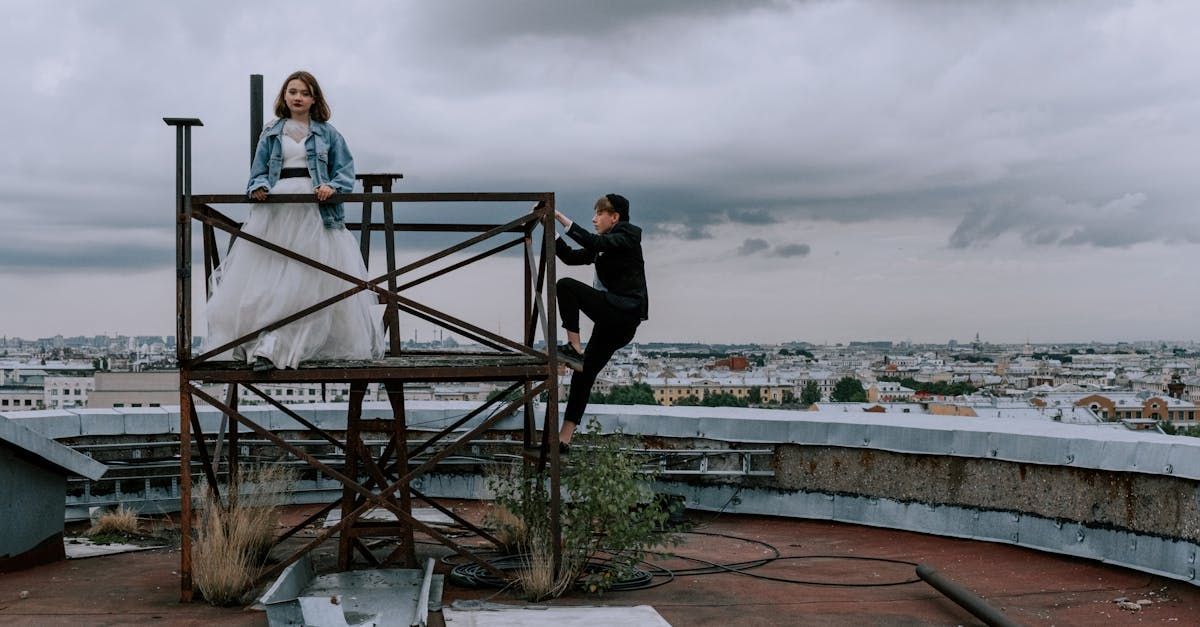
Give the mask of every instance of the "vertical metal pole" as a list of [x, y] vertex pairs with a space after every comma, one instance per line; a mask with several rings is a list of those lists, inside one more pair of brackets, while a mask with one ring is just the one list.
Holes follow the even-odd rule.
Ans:
[[192, 332], [191, 321], [191, 225], [192, 214], [191, 183], [191, 127], [203, 125], [198, 118], [163, 118], [165, 123], [176, 128], [176, 249], [177, 361], [179, 369], [180, 415], [180, 456], [181, 564], [180, 571], [181, 601], [190, 602], [192, 598], [191, 530], [192, 526], [191, 489], [191, 426], [192, 398], [190, 392], [190, 369]]
[[[534, 326], [530, 323], [534, 316], [533, 295], [533, 280], [531, 274], [535, 272], [532, 262], [532, 237], [533, 223], [525, 231], [523, 242], [523, 257], [522, 264], [523, 268], [524, 300], [524, 342], [525, 346], [532, 348], [534, 341]], [[535, 430], [534, 415], [534, 405], [532, 398], [524, 407], [524, 424], [523, 445], [525, 449], [529, 449], [532, 444]], [[527, 379], [524, 383], [524, 393], [528, 395], [533, 383]]]
[[[179, 359], [181, 400], [187, 400], [186, 413], [181, 402], [181, 463], [184, 467], [184, 494], [180, 509], [187, 508], [187, 517], [181, 516], [181, 525], [186, 519], [186, 525], [181, 530], [181, 538], [191, 538], [191, 449], [190, 414], [193, 410], [190, 392], [190, 367], [192, 338], [191, 307], [192, 246], [191, 241], [192, 221], [191, 176], [191, 126], [184, 126], [183, 171], [183, 217], [181, 231], [182, 266], [179, 271], [181, 284], [180, 312], [181, 342], [177, 339]], [[190, 541], [186, 554], [188, 573], [184, 579], [188, 589], [187, 596], [190, 601], [192, 587]]]
[[[387, 396], [393, 412], [393, 431], [391, 435], [398, 473], [405, 474], [409, 471], [406, 413], [403, 381], [386, 381]], [[416, 567], [415, 546], [412, 524], [400, 521], [403, 526], [399, 543], [404, 549], [401, 562], [406, 568]], [[398, 497], [400, 509], [411, 514], [412, 508], [410, 488], [411, 482], [392, 495]], [[386, 467], [386, 460], [381, 458], [381, 467]]]
[[193, 593], [191, 554], [192, 485], [190, 472], [191, 458], [190, 427], [191, 398], [187, 373], [187, 362], [190, 357], [190, 332], [185, 321], [185, 312], [187, 301], [184, 296], [190, 287], [186, 278], [190, 275], [190, 251], [187, 246], [187, 235], [190, 231], [190, 221], [187, 215], [184, 193], [184, 126], [177, 126], [176, 184], [177, 198], [177, 361], [179, 368], [180, 412], [180, 448], [181, 568], [181, 602], [191, 602]]
[[250, 77], [250, 158], [253, 162], [258, 141], [262, 131], [264, 122], [263, 117], [264, 98], [263, 89], [263, 75], [253, 74]]
[[[396, 260], [393, 201], [389, 199], [383, 202], [383, 207], [385, 234], [385, 242], [388, 272], [393, 273], [396, 269]], [[394, 357], [400, 355], [401, 343], [400, 344], [399, 310], [390, 299], [387, 310], [387, 323], [390, 342], [390, 354]], [[393, 275], [388, 278], [388, 288], [390, 292], [395, 293], [397, 288], [397, 278]], [[392, 179], [383, 179], [382, 184], [382, 191], [388, 194], [392, 192]]]
[[191, 379], [192, 339], [192, 126], [203, 126], [203, 122], [195, 118], [163, 118], [164, 123], [175, 128], [175, 359], [179, 364], [179, 463], [181, 556], [179, 571], [179, 601], [192, 602], [192, 436], [190, 419], [192, 410]]
[[[366, 383], [355, 381], [350, 384], [345, 441], [345, 458], [343, 473], [353, 481], [358, 482], [360, 471], [360, 458], [364, 455], [370, 455], [363, 444], [361, 434], [362, 405], [366, 387]], [[343, 528], [339, 535], [338, 571], [349, 570], [353, 562], [353, 548], [356, 537], [356, 521]], [[344, 521], [358, 506], [360, 501], [358, 493], [344, 485], [341, 503], [341, 515]]]
[[558, 409], [557, 312], [555, 242], [554, 234], [555, 224], [555, 199], [552, 194], [546, 206], [543, 222], [543, 247], [542, 254], [546, 260], [546, 299], [547, 321], [546, 336], [548, 363], [548, 399], [546, 404], [544, 425], [546, 440], [549, 446], [550, 472], [550, 527], [553, 549], [553, 567], [556, 575], [562, 568], [560, 506], [561, 502]]

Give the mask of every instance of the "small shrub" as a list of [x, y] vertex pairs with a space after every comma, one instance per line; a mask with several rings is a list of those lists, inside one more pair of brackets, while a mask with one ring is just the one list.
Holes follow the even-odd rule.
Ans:
[[121, 534], [128, 535], [139, 535], [139, 523], [136, 510], [126, 508], [122, 503], [117, 509], [101, 514], [88, 530], [87, 534], [92, 537], [117, 535]]
[[[553, 550], [549, 529], [549, 494], [545, 477], [532, 473], [526, 465], [518, 472], [495, 474], [489, 478], [489, 486], [496, 495], [497, 510], [503, 508], [523, 520], [527, 539], [523, 547], [526, 566], [517, 576], [527, 598], [535, 601], [560, 595], [575, 581], [591, 592], [602, 592], [633, 571], [639, 561], [652, 547], [677, 544], [677, 538], [660, 532], [671, 514], [648, 487], [653, 475], [642, 472], [635, 457], [622, 448], [624, 437], [600, 437], [598, 423], [592, 421], [585, 432], [578, 435], [562, 477], [563, 501], [561, 512], [562, 546], [562, 571], [554, 574], [551, 562]], [[592, 567], [603, 560], [607, 568], [597, 569]]]
[[218, 502], [202, 482], [197, 484], [199, 522], [195, 530], [193, 571], [194, 583], [206, 600], [215, 605], [237, 604], [253, 583], [274, 542], [279, 519], [277, 507], [285, 501], [288, 490], [294, 479], [294, 472], [285, 465], [274, 464], [245, 467], [239, 474], [239, 479], [228, 486], [226, 503]]

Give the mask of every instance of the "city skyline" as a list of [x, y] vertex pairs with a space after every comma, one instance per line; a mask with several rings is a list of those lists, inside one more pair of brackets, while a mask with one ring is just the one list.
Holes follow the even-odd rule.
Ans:
[[[640, 341], [833, 343], [868, 338], [938, 343], [981, 336], [998, 343], [1196, 340], [1200, 295], [1187, 289], [1189, 262], [1200, 250], [1200, 220], [1195, 211], [1200, 72], [1191, 61], [1200, 47], [1189, 34], [1200, 10], [1192, 3], [1119, 1], [1064, 5], [729, 2], [704, 3], [409, 3], [330, 10], [282, 3], [179, 6], [137, 1], [114, 6], [15, 2], [0, 45], [15, 64], [0, 115], [21, 123], [10, 131], [13, 148], [0, 157], [0, 220], [7, 241], [0, 248], [0, 329], [13, 336], [174, 330], [173, 135], [162, 116], [199, 116], [206, 124], [195, 133], [195, 189], [206, 192], [241, 192], [247, 155], [247, 75], [261, 72], [270, 99], [284, 74], [303, 66], [319, 76], [361, 171], [404, 171], [401, 191], [554, 191], [567, 214], [583, 221], [595, 196], [615, 190], [631, 198], [634, 220], [645, 228], [651, 303]], [[466, 279], [414, 289], [414, 295], [495, 331], [519, 329], [519, 312], [504, 297], [520, 285], [516, 259], [501, 259]], [[315, 22], [328, 32], [296, 47], [296, 36]], [[405, 239], [404, 256], [427, 253], [431, 242]], [[433, 220], [442, 208], [414, 208], [411, 220]], [[590, 280], [589, 271], [560, 269], [560, 274]], [[496, 217], [462, 210], [464, 221]]]

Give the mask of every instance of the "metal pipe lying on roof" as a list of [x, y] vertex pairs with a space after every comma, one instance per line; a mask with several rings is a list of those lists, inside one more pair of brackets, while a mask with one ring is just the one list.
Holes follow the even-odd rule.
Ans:
[[435, 561], [433, 558], [428, 558], [418, 598], [418, 605], [413, 619], [412, 626], [421, 627], [426, 627], [428, 617], [431, 586]]
[[994, 627], [1018, 627], [1019, 623], [1012, 620], [990, 605], [982, 598], [972, 592], [948, 579], [926, 564], [921, 564], [916, 567], [916, 574], [932, 587], [988, 625]]

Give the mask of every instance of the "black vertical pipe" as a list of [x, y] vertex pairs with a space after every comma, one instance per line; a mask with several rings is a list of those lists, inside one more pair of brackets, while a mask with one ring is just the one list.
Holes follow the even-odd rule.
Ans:
[[183, 196], [184, 225], [182, 231], [183, 262], [180, 272], [182, 283], [182, 318], [181, 325], [184, 332], [185, 343], [179, 354], [181, 364], [191, 361], [192, 328], [191, 319], [192, 279], [192, 168], [191, 145], [192, 126], [184, 126], [184, 173]]
[[185, 233], [190, 227], [184, 208], [183, 180], [184, 164], [184, 125], [176, 125], [176, 247], [177, 289], [176, 299], [177, 309], [177, 343], [176, 352], [177, 364], [182, 367], [186, 358], [185, 347], [185, 335], [187, 331], [184, 325], [184, 317], [183, 312], [185, 307], [183, 277], [183, 271], [186, 259], [190, 253], [185, 246]]
[[[394, 295], [397, 291], [397, 280], [394, 274], [396, 267], [396, 260], [394, 220], [394, 203], [391, 199], [383, 201], [384, 231], [385, 237], [387, 269], [389, 273], [388, 284], [388, 291]], [[395, 357], [400, 356], [401, 346], [400, 338], [399, 311], [393, 300], [389, 302], [385, 315], [390, 347], [389, 355]], [[392, 190], [392, 179], [384, 177], [381, 181], [382, 192], [390, 194]]]
[[549, 445], [550, 473], [550, 529], [552, 541], [552, 558], [553, 570], [556, 575], [561, 571], [562, 563], [560, 505], [561, 506], [558, 395], [557, 315], [555, 241], [556, 204], [555, 198], [552, 193], [544, 206], [542, 253], [546, 268], [545, 301], [547, 321], [545, 337], [548, 360], [548, 394], [543, 425], [544, 439]]
[[[525, 230], [523, 240], [523, 258], [522, 262], [523, 272], [523, 309], [524, 345], [532, 349], [534, 345], [534, 334], [535, 328], [530, 322], [535, 316], [532, 272], [536, 272], [533, 266], [533, 256], [532, 251], [533, 241], [532, 236], [533, 222]], [[529, 449], [534, 441], [535, 423], [533, 397], [525, 403], [524, 412], [523, 445], [525, 449]], [[528, 396], [533, 386], [532, 381], [525, 379], [524, 384], [524, 393]]]
[[263, 117], [264, 96], [263, 91], [263, 75], [253, 74], [250, 77], [250, 159], [253, 161], [258, 141], [262, 131], [264, 122]]

